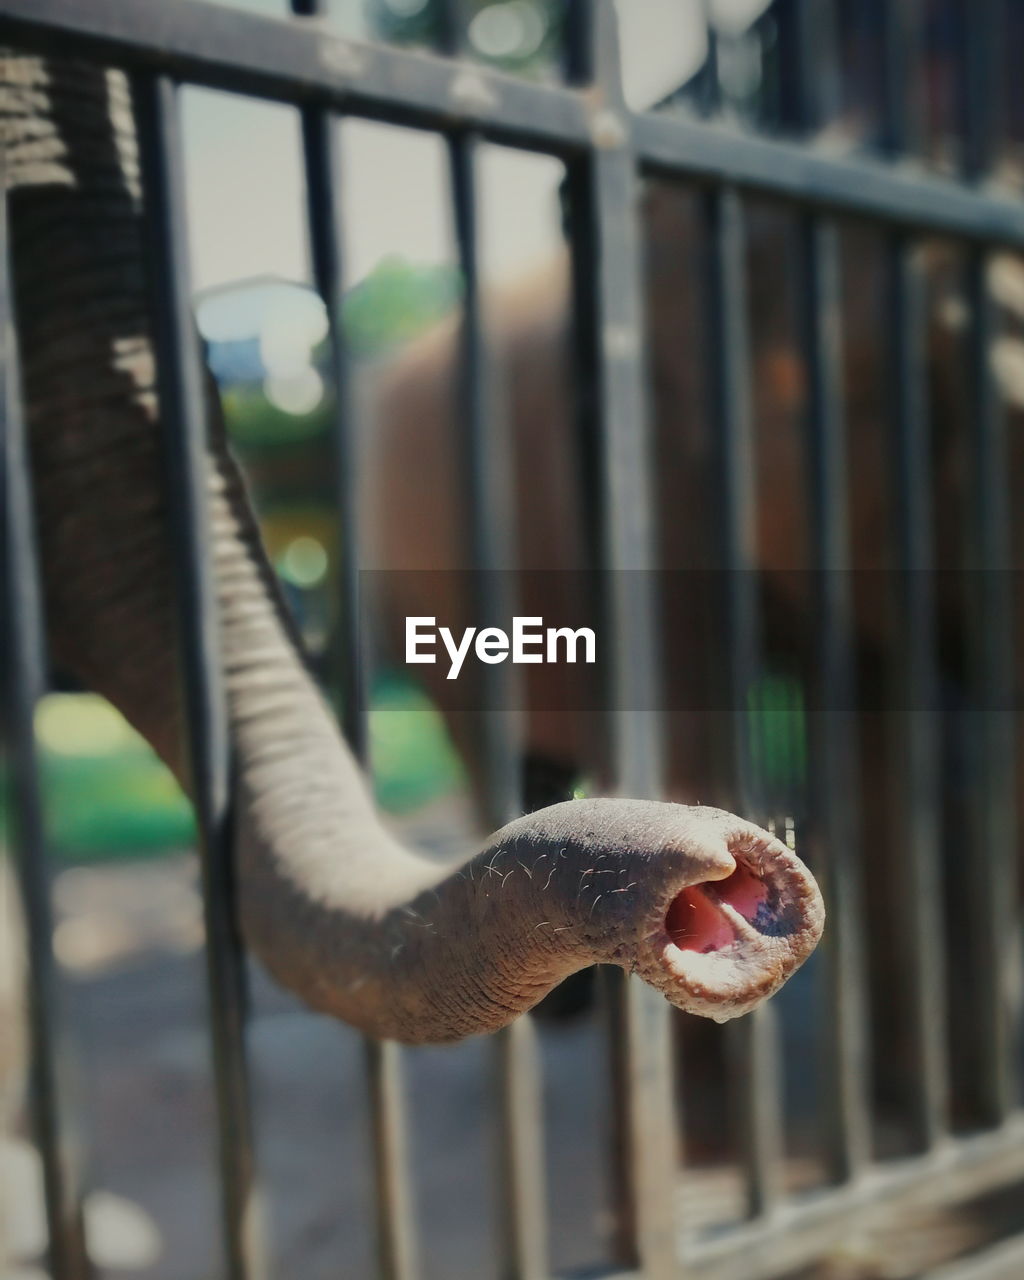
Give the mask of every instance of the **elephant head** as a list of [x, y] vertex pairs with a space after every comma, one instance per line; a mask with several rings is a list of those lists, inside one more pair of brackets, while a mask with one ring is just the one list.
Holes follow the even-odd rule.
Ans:
[[[378, 1036], [422, 1043], [495, 1030], [532, 1006], [567, 974], [598, 961], [633, 969], [680, 1007], [723, 1020], [745, 1012], [776, 989], [814, 948], [823, 926], [823, 904], [813, 879], [786, 846], [748, 822], [718, 810], [627, 800], [571, 801], [512, 821], [464, 865], [442, 870], [399, 845], [379, 824], [359, 771], [309, 673], [279, 598], [242, 482], [211, 399], [207, 469], [221, 657], [234, 769], [238, 905], [244, 937], [271, 972], [309, 1003]], [[0, 115], [7, 166], [19, 334], [49, 637], [55, 660], [119, 707], [187, 787], [175, 654], [175, 610], [167, 516], [175, 495], [164, 492], [143, 236], [143, 207], [131, 97], [123, 75], [83, 63], [0, 55]]]

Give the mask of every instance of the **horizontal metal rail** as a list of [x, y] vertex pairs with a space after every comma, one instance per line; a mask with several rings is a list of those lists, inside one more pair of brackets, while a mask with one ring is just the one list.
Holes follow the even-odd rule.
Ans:
[[792, 1197], [781, 1204], [773, 1216], [736, 1226], [714, 1238], [684, 1238], [681, 1246], [686, 1280], [746, 1280], [755, 1275], [761, 1280], [792, 1270], [826, 1253], [848, 1231], [852, 1235], [866, 1218], [877, 1214], [883, 1204], [888, 1211], [933, 1208], [966, 1201], [1024, 1178], [1024, 1112], [1017, 1112], [1000, 1130], [942, 1143], [927, 1154], [877, 1165], [851, 1184]]
[[1024, 1238], [1017, 1236], [982, 1250], [960, 1261], [933, 1270], [930, 1274], [930, 1280], [1017, 1280], [1024, 1272]]
[[723, 124], [612, 110], [597, 98], [573, 89], [537, 85], [488, 69], [438, 57], [348, 40], [313, 22], [291, 22], [257, 16], [191, 0], [156, 6], [146, 0], [0, 0], [0, 39], [41, 48], [78, 46], [82, 52], [123, 66], [168, 71], [183, 81], [301, 105], [316, 100], [353, 115], [433, 130], [473, 125], [487, 138], [562, 156], [627, 141], [640, 164], [707, 182], [727, 182], [793, 200], [937, 234], [946, 234], [1024, 249], [1024, 206], [1012, 198], [927, 174], [911, 161], [884, 161], [843, 152], [836, 143], [794, 143], [748, 135]]
[[298, 22], [267, 18], [192, 0], [154, 6], [145, 0], [5, 0], [0, 7], [0, 29], [5, 40], [67, 49], [72, 41], [80, 43], [84, 54], [119, 65], [158, 68], [193, 83], [301, 105], [315, 100], [344, 112], [439, 130], [457, 124], [483, 126], [525, 147], [584, 148], [590, 141], [588, 111], [580, 95], [533, 84], [435, 56], [356, 42], [338, 36], [315, 20]]
[[932, 233], [1022, 246], [1024, 211], [1019, 202], [930, 175], [913, 161], [885, 161], [842, 150], [834, 143], [797, 144], [745, 134], [725, 125], [641, 114], [634, 122], [635, 149], [643, 162], [654, 169], [686, 174], [699, 181], [729, 182], [784, 199]]

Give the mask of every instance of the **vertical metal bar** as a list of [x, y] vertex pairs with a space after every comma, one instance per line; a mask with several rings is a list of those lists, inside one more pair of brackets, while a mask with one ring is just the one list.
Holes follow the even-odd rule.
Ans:
[[593, 27], [594, 9], [591, 0], [565, 0], [561, 55], [564, 79], [571, 86], [579, 87], [589, 84], [595, 76], [592, 61], [595, 51]]
[[[759, 666], [753, 440], [744, 260], [744, 221], [740, 194], [731, 186], [718, 186], [706, 195], [708, 281], [708, 330], [717, 471], [716, 499], [720, 512], [721, 579], [725, 617], [731, 787], [734, 805], [744, 814], [757, 814], [758, 797], [751, 751], [749, 703]], [[771, 1212], [778, 1204], [782, 1146], [780, 1073], [773, 1007], [768, 1003], [730, 1027], [737, 1068], [738, 1132], [744, 1152], [749, 1214], [753, 1217]]]
[[612, 654], [609, 701], [613, 714], [613, 769], [618, 787], [655, 795], [662, 783], [661, 741], [653, 715], [637, 714], [658, 707], [658, 666], [652, 569], [654, 535], [650, 467], [650, 446], [644, 360], [644, 322], [638, 218], [640, 187], [629, 135], [629, 118], [619, 86], [617, 29], [612, 5], [598, 0], [593, 35], [597, 48], [590, 64], [606, 78], [593, 122], [594, 148], [570, 176], [576, 201], [571, 220], [574, 256], [577, 242], [592, 255], [590, 261], [576, 261], [576, 286], [581, 305], [591, 314], [580, 317], [593, 349], [586, 356], [597, 392], [590, 438], [598, 450], [600, 492], [594, 497], [601, 540], [600, 554], [610, 631], [606, 646]]
[[531, 1017], [525, 1015], [495, 1037], [496, 1065], [500, 1105], [500, 1179], [502, 1247], [501, 1274], [504, 1280], [540, 1280], [548, 1275], [547, 1256], [548, 1251], [544, 1156], [541, 1071], [535, 1026]]
[[[917, 249], [911, 238], [902, 232], [891, 235], [887, 248], [888, 311], [891, 330], [891, 371], [893, 410], [893, 463], [897, 498], [894, 530], [902, 588], [898, 599], [896, 743], [900, 774], [900, 832], [894, 844], [904, 860], [909, 925], [902, 935], [906, 953], [900, 965], [908, 980], [911, 1040], [916, 1084], [909, 1097], [916, 1140], [926, 1149], [938, 1141], [946, 1126], [948, 1075], [945, 1050], [945, 1017], [941, 893], [938, 875], [939, 823], [938, 694], [934, 626], [930, 448], [925, 366], [927, 335], [924, 279]], [[895, 155], [919, 149], [923, 135], [922, 106], [912, 91], [923, 45], [921, 0], [883, 5], [883, 131], [886, 148]]]
[[[1012, 696], [1016, 672], [1012, 604], [1007, 419], [992, 367], [992, 351], [997, 332], [996, 306], [988, 284], [993, 255], [985, 247], [971, 246], [967, 264], [967, 289], [972, 320], [969, 352], [971, 389], [970, 446], [972, 487], [968, 511], [969, 645], [972, 690], [976, 703], [971, 724], [977, 772], [971, 787], [971, 837], [973, 858], [969, 901], [972, 966], [971, 983], [977, 1074], [975, 1085], [983, 1122], [995, 1125], [1006, 1119], [1017, 1098], [1016, 1051], [1019, 1039], [1012, 1012], [1018, 953], [1015, 929], [1019, 874], [1016, 853], [1018, 835], [1015, 793], [1017, 739]], [[1004, 14], [1001, 0], [978, 0], [966, 25], [964, 170], [967, 181], [983, 181], [991, 168], [1001, 103], [998, 51]]]
[[436, 44], [438, 52], [449, 57], [455, 57], [463, 52], [462, 28], [463, 24], [462, 6], [460, 0], [433, 0], [432, 6], [434, 10], [436, 23]]
[[717, 486], [720, 513], [719, 542], [728, 631], [726, 656], [729, 699], [732, 789], [741, 803], [749, 807], [755, 795], [754, 770], [748, 726], [748, 701], [758, 673], [759, 647], [755, 571], [757, 561], [753, 461], [753, 437], [745, 274], [745, 235], [741, 198], [734, 187], [718, 186], [706, 195], [708, 286], [708, 344], [710, 356], [711, 399], [716, 446]]
[[1015, 1103], [1018, 1041], [1012, 1013], [1019, 955], [1016, 931], [1019, 871], [1017, 864], [1016, 753], [1019, 748], [1014, 722], [1015, 641], [1012, 617], [1011, 558], [1009, 529], [1006, 416], [996, 387], [991, 358], [996, 329], [995, 308], [988, 282], [991, 255], [974, 247], [968, 262], [968, 291], [972, 319], [970, 335], [971, 391], [970, 441], [972, 490], [970, 494], [967, 568], [971, 606], [969, 645], [973, 699], [971, 722], [976, 768], [970, 791], [972, 864], [968, 903], [971, 956], [972, 1042], [977, 1064], [976, 1094], [985, 1124], [1002, 1123]]
[[[468, 499], [468, 534], [475, 571], [475, 606], [482, 625], [496, 624], [510, 613], [507, 575], [500, 570], [511, 565], [511, 519], [508, 468], [498, 435], [500, 428], [493, 403], [481, 308], [476, 205], [476, 137], [457, 135], [449, 138], [455, 223], [463, 285], [462, 372], [463, 452]], [[547, 1230], [544, 1188], [542, 1108], [537, 1050], [533, 1025], [526, 1017], [497, 1035], [495, 1045], [500, 1114], [500, 1201], [504, 1276], [518, 1280], [536, 1280], [546, 1274]], [[507, 668], [489, 667], [484, 675], [482, 720], [486, 799], [492, 825], [501, 825], [521, 811], [518, 743], [509, 716], [513, 691]]]
[[[511, 503], [511, 454], [493, 389], [493, 376], [485, 334], [479, 256], [477, 171], [478, 137], [469, 130], [448, 135], [454, 225], [463, 289], [460, 374], [461, 453], [467, 505], [467, 537], [473, 569], [474, 615], [482, 626], [500, 625], [513, 612], [509, 573], [514, 561], [514, 514]], [[548, 1274], [542, 1096], [538, 1050], [533, 1022], [526, 1016], [494, 1036], [495, 1066], [499, 1105], [499, 1190], [502, 1276], [508, 1280], [539, 1280]], [[481, 681], [482, 708], [479, 722], [485, 798], [491, 824], [503, 825], [522, 810], [519, 723], [515, 710], [517, 683], [511, 666], [488, 666]], [[456, 0], [442, 0], [439, 6], [439, 51], [454, 57], [462, 50], [460, 7]]]
[[[335, 639], [329, 659], [329, 680], [345, 738], [360, 764], [368, 765], [366, 672], [359, 587], [360, 549], [359, 542], [357, 450], [348, 353], [341, 319], [345, 287], [339, 121], [331, 112], [308, 106], [300, 112], [306, 185], [307, 217], [314, 283], [325, 304], [334, 399], [332, 429], [334, 484], [338, 533], [335, 549], [338, 588]], [[377, 1263], [383, 1280], [412, 1280], [418, 1273], [418, 1249], [412, 1196], [401, 1047], [395, 1043], [366, 1040], [364, 1045], [369, 1097], [374, 1166]], [[316, 19], [327, 16], [326, 0], [291, 0], [295, 16]]]
[[[835, 1182], [853, 1180], [865, 1170], [870, 1154], [870, 1117], [867, 1087], [870, 1072], [862, 900], [862, 833], [857, 813], [858, 763], [852, 638], [854, 623], [850, 583], [849, 528], [841, 339], [841, 294], [838, 229], [830, 217], [806, 210], [800, 220], [802, 347], [809, 372], [807, 441], [815, 597], [814, 683], [811, 700], [809, 816], [804, 835], [824, 873], [829, 919], [826, 941], [828, 1017], [824, 1023], [828, 1166]], [[839, 109], [837, 23], [834, 0], [788, 0], [793, 51], [788, 69], [798, 127], [810, 133], [837, 115]]]
[[[335, 492], [338, 509], [338, 539], [335, 551], [338, 567], [338, 607], [329, 678], [340, 723], [351, 751], [363, 765], [368, 764], [366, 675], [358, 577], [359, 570], [357, 453], [347, 350], [342, 324], [342, 304], [345, 292], [339, 122], [336, 115], [315, 107], [301, 109], [303, 163], [306, 176], [306, 213], [314, 282], [326, 309], [334, 401], [332, 429]], [[369, 1089], [374, 1175], [378, 1269], [384, 1280], [410, 1280], [417, 1275], [417, 1244], [410, 1183], [410, 1163], [402, 1071], [402, 1050], [396, 1043], [367, 1040], [364, 1045]], [[325, 0], [292, 0], [292, 12], [301, 18], [323, 18], [327, 14]]]
[[565, 41], [563, 60], [566, 79], [572, 85], [579, 87], [597, 83], [603, 87], [615, 86], [613, 101], [623, 102], [620, 82], [620, 64], [617, 34], [613, 31], [610, 39], [607, 30], [608, 24], [613, 21], [603, 0], [566, 0]]
[[702, 6], [706, 44], [705, 60], [699, 71], [689, 84], [687, 96], [693, 103], [698, 114], [702, 117], [710, 118], [718, 114], [722, 107], [722, 94], [719, 70], [719, 34], [714, 19], [711, 0], [703, 0]]
[[913, 90], [918, 83], [923, 48], [924, 0], [883, 0], [879, 7], [882, 24], [882, 147], [893, 155], [920, 150], [925, 135], [924, 117], [926, 104], [922, 96]]
[[48, 1261], [53, 1280], [86, 1280], [91, 1274], [84, 1235], [82, 1212], [82, 1154], [71, 1094], [71, 1054], [64, 1015], [64, 1000], [52, 946], [53, 929], [48, 861], [33, 726], [34, 707], [44, 690], [44, 634], [32, 510], [32, 489], [15, 328], [8, 242], [6, 186], [0, 182], [0, 429], [2, 433], [0, 503], [3, 512], [2, 575], [4, 676], [3, 737], [10, 770], [11, 837], [27, 939], [27, 1006], [30, 1053], [30, 1101], [34, 1130], [41, 1157], [48, 1227]]
[[197, 820], [203, 891], [210, 1031], [218, 1125], [218, 1150], [221, 1181], [225, 1274], [232, 1280], [253, 1280], [265, 1273], [251, 1121], [249, 1080], [245, 1044], [247, 997], [244, 956], [235, 918], [230, 793], [229, 740], [221, 676], [217, 614], [209, 541], [207, 477], [207, 416], [197, 335], [192, 318], [181, 137], [176, 87], [168, 77], [136, 76], [133, 83], [144, 185], [147, 228], [152, 251], [158, 381], [178, 604], [177, 612], [191, 792]]
[[365, 1039], [364, 1048], [369, 1095], [376, 1219], [377, 1268], [381, 1280], [414, 1280], [419, 1274], [418, 1250], [409, 1182], [410, 1167], [401, 1048], [394, 1042]]
[[[601, 449], [602, 405], [594, 379], [601, 362], [601, 309], [596, 267], [601, 259], [592, 165], [568, 164], [563, 184], [563, 222], [570, 252], [571, 291], [570, 298], [571, 371], [573, 379], [574, 436], [582, 497], [583, 543], [586, 569], [600, 571], [604, 564], [604, 511], [601, 499], [603, 482]], [[601, 84], [609, 81], [608, 69], [599, 69], [597, 61], [605, 56], [605, 41], [598, 41], [595, 20], [598, 13], [591, 0], [567, 0], [563, 52], [563, 72], [569, 87], [588, 89], [601, 73]], [[607, 610], [603, 601], [595, 599], [589, 602], [600, 614]], [[601, 728], [608, 728], [607, 715]], [[612, 82], [617, 71], [611, 69]]]
[[[472, 553], [475, 615], [482, 626], [497, 625], [512, 612], [507, 569], [512, 565], [512, 517], [508, 459], [492, 387], [484, 330], [478, 250], [477, 199], [477, 137], [464, 133], [449, 137], [452, 192], [458, 255], [463, 281], [461, 372], [462, 453], [467, 500], [467, 535]], [[503, 1275], [511, 1280], [538, 1280], [547, 1273], [547, 1225], [544, 1188], [542, 1103], [534, 1028], [526, 1017], [494, 1037], [499, 1095], [499, 1164]], [[489, 666], [483, 674], [481, 720], [485, 796], [491, 822], [501, 826], [521, 811], [520, 758], [515, 722], [513, 670], [506, 666]]]
[[[620, 80], [617, 32], [612, 4], [602, 0], [569, 34], [576, 44], [568, 60], [577, 80], [595, 79], [601, 91], [593, 122], [595, 149], [570, 169], [570, 220], [577, 334], [578, 384], [584, 446], [592, 455], [591, 527], [600, 574], [601, 633], [611, 660], [607, 689], [614, 779], [620, 792], [657, 796], [662, 772], [658, 697], [649, 442], [644, 374], [643, 316], [637, 219], [639, 186]], [[613, 1160], [616, 1262], [638, 1266], [645, 1277], [669, 1277], [678, 1274], [674, 1214], [676, 1132], [668, 1007], [650, 989], [614, 970], [611, 1025]]]
[[[477, 156], [480, 139], [469, 131], [448, 137], [454, 221], [463, 292], [460, 362], [461, 453], [467, 500], [466, 538], [472, 553], [474, 608], [482, 626], [497, 625], [510, 614], [511, 596], [509, 575], [503, 572], [513, 564], [514, 545], [510, 479], [511, 456], [501, 426], [484, 329], [478, 246]], [[489, 665], [482, 674], [482, 754], [487, 802], [492, 823], [505, 823], [520, 812], [519, 748], [507, 712], [514, 707], [515, 673], [510, 664]]]
[[915, 1083], [907, 1098], [917, 1141], [927, 1149], [940, 1139], [946, 1127], [948, 1080], [945, 1043], [945, 1000], [941, 889], [938, 872], [940, 816], [938, 690], [936, 661], [931, 496], [931, 450], [926, 385], [926, 299], [922, 266], [915, 246], [907, 236], [895, 234], [888, 245], [889, 306], [893, 394], [893, 460], [896, 495], [895, 532], [899, 570], [895, 723], [899, 782], [899, 835], [894, 844], [904, 862], [906, 927], [900, 933], [907, 949], [900, 966], [908, 981], [910, 1034]]
[[809, 371], [808, 480], [811, 497], [815, 584], [815, 686], [812, 700], [810, 814], [805, 838], [816, 852], [815, 864], [824, 868], [829, 917], [827, 943], [829, 1016], [826, 1020], [828, 1111], [828, 1157], [834, 1181], [851, 1180], [864, 1170], [869, 1156], [870, 1125], [866, 1083], [869, 1076], [860, 862], [861, 830], [857, 815], [857, 749], [851, 636], [853, 627], [848, 540], [845, 428], [842, 411], [841, 312], [837, 228], [821, 215], [807, 214], [800, 227], [803, 264], [803, 343]]
[[[636, 173], [628, 150], [598, 151], [591, 159], [599, 258], [594, 265], [600, 314], [599, 390], [601, 405], [601, 506], [604, 514], [603, 609], [605, 643], [613, 653], [610, 687], [613, 777], [619, 793], [654, 797], [661, 787], [660, 733], [655, 717], [657, 683], [648, 465], [649, 454], [644, 397], [636, 215]], [[621, 1209], [629, 1236], [629, 1253], [648, 1277], [675, 1275], [674, 1205], [676, 1128], [671, 1073], [669, 1010], [653, 990], [619, 972], [612, 972], [616, 1005], [616, 1118], [625, 1185]]]
[[992, 165], [994, 150], [1000, 139], [1005, 109], [1005, 84], [1002, 73], [1004, 63], [999, 53], [1005, 36], [1006, 16], [1004, 0], [971, 0], [969, 13], [964, 12], [963, 33], [964, 130], [963, 169], [967, 181], [976, 181], [986, 176]]
[[[470, 547], [474, 578], [474, 604], [482, 625], [498, 624], [508, 615], [511, 602], [508, 574], [500, 572], [512, 567], [514, 552], [514, 518], [510, 480], [511, 456], [493, 386], [493, 373], [485, 333], [479, 251], [477, 171], [480, 139], [473, 130], [464, 130], [448, 136], [452, 206], [458, 261], [463, 287], [463, 312], [460, 336], [460, 371], [459, 406], [464, 481], [467, 495], [465, 536]], [[508, 720], [496, 712], [513, 706], [514, 674], [509, 664], [488, 666], [484, 674], [482, 725], [487, 799], [493, 822], [503, 823], [520, 813], [520, 788], [517, 743], [511, 739]], [[462, 49], [456, 0], [443, 0], [438, 9], [442, 19], [440, 51], [454, 56]]]
[[[341, 319], [345, 285], [342, 229], [339, 119], [328, 111], [305, 106], [300, 113], [306, 187], [307, 223], [315, 288], [323, 299], [327, 315], [331, 378], [334, 395], [332, 428], [338, 532], [336, 545], [338, 612], [335, 647], [330, 657], [338, 714], [349, 746], [360, 762], [367, 760], [366, 680], [359, 593], [358, 496], [357, 456], [349, 363]], [[295, 15], [317, 19], [326, 15], [326, 0], [292, 0]]]
[[772, 13], [776, 23], [779, 65], [781, 125], [785, 128], [811, 133], [839, 115], [841, 100], [841, 83], [839, 59], [837, 55], [838, 25], [833, 0], [777, 0]]

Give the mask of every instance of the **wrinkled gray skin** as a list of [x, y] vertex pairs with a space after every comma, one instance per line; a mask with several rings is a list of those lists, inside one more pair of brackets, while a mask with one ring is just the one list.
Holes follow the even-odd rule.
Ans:
[[[639, 973], [678, 1006], [722, 1020], [745, 1012], [778, 987], [815, 946], [823, 924], [822, 902], [814, 881], [790, 852], [761, 829], [721, 811], [633, 801], [594, 800], [557, 805], [509, 824], [463, 867], [443, 872], [395, 843], [375, 818], [362, 778], [303, 663], [283, 614], [237, 468], [226, 450], [215, 406], [208, 470], [223, 666], [236, 777], [237, 861], [241, 923], [247, 941], [272, 973], [309, 1003], [378, 1036], [423, 1043], [496, 1030], [533, 1005], [563, 977], [593, 962], [614, 962]], [[0, 65], [0, 111], [7, 155], [19, 327], [50, 640], [57, 661], [120, 708], [185, 784], [174, 652], [174, 618], [141, 230], [135, 134], [123, 77], [78, 64], [7, 57]], [[758, 925], [713, 893], [714, 910], [726, 920], [733, 941], [705, 955], [673, 946], [665, 915], [683, 887], [728, 878], [740, 862], [764, 877], [772, 911]]]

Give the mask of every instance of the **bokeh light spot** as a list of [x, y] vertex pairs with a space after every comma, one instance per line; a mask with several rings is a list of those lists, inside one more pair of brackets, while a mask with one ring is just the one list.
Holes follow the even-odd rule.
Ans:
[[310, 588], [322, 581], [326, 574], [328, 565], [327, 553], [320, 542], [310, 536], [301, 536], [292, 540], [285, 548], [278, 562], [278, 569], [282, 576], [294, 585], [304, 588]]
[[264, 393], [272, 405], [285, 413], [295, 416], [304, 416], [314, 411], [322, 402], [324, 386], [321, 376], [314, 367], [308, 366], [298, 371], [286, 374], [273, 374], [265, 378], [263, 384]]
[[483, 56], [491, 58], [528, 58], [536, 53], [543, 41], [545, 33], [545, 23], [536, 7], [525, 0], [514, 0], [508, 3], [494, 4], [483, 9], [474, 17], [469, 27], [469, 37], [472, 44]]

